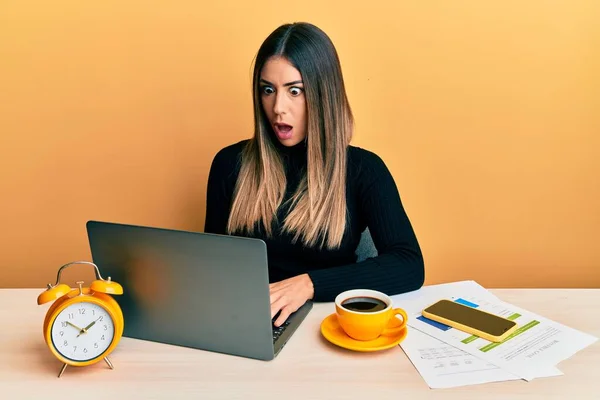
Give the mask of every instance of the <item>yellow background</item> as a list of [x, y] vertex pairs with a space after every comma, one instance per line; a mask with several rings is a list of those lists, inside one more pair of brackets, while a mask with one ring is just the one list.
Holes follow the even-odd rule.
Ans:
[[[224, 146], [252, 135], [251, 62], [262, 41], [276, 26], [289, 21], [309, 21], [323, 28], [337, 45], [357, 126], [354, 144], [376, 152], [385, 160], [394, 175], [425, 255], [427, 284], [472, 278], [488, 287], [600, 287], [600, 23], [600, 5], [594, 0], [534, 1], [243, 1], [51, 1], [3, 0], [0, 5], [0, 287], [38, 287], [55, 280], [57, 267], [70, 261], [90, 258], [84, 222], [91, 219], [191, 230], [203, 229], [207, 172], [213, 155]], [[74, 280], [81, 275], [75, 270], [68, 278]]]

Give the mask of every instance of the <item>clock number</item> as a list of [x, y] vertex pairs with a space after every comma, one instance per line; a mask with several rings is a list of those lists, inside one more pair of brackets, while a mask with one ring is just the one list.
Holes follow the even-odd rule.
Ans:
[[86, 310], [84, 308], [80, 308], [79, 310], [79, 314], [84, 315]]
[[107, 325], [104, 325], [104, 329], [106, 332], [107, 328]]
[[82, 352], [87, 353], [88, 352], [86, 347], [85, 349], [84, 347], [84, 351]]
[[96, 343], [94, 343], [94, 348], [98, 348], [98, 344]]
[[103, 316], [100, 316], [99, 319], [99, 321], [103, 321]]
[[74, 313], [70, 313], [68, 314], [69, 318], [69, 319], [73, 319], [74, 317]]
[[105, 340], [105, 336], [103, 335], [102, 334], [101, 340]]
[[66, 322], [61, 322], [61, 326], [63, 327], [67, 327], [67, 322], [65, 321]]
[[77, 346], [73, 346], [74, 348], [74, 353], [77, 349]]
[[60, 335], [61, 337], [64, 336], [64, 331], [60, 331]]
[[64, 346], [68, 346], [68, 343], [65, 339], [64, 344]]
[[93, 314], [94, 317], [95, 315], [95, 310], [94, 309], [91, 310]]

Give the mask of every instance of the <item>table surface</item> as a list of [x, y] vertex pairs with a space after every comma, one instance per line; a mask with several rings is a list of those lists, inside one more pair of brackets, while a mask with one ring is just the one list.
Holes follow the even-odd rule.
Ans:
[[[537, 379], [530, 382], [511, 381], [448, 389], [430, 389], [399, 346], [381, 352], [359, 353], [336, 347], [322, 337], [319, 330], [320, 322], [334, 310], [333, 303], [317, 303], [279, 355], [272, 361], [262, 361], [128, 338], [123, 338], [110, 357], [115, 369], [110, 371], [104, 362], [81, 368], [69, 367], [61, 378], [56, 377], [62, 364], [49, 352], [42, 335], [42, 323], [49, 305], [37, 306], [36, 299], [42, 289], [0, 289], [0, 398], [66, 398], [75, 395], [83, 399], [104, 398], [215, 398], [232, 399], [267, 398], [286, 399], [348, 399], [372, 397], [376, 399], [425, 398], [463, 399], [468, 398], [489, 398], [509, 399], [538, 397], [542, 398], [595, 398], [600, 390], [600, 340], [558, 365], [564, 376]], [[497, 289], [490, 291], [503, 300], [589, 334], [600, 337], [600, 289]]]

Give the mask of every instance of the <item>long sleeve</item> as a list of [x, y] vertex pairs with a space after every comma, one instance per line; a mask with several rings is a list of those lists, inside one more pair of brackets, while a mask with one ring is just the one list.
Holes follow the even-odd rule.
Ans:
[[239, 143], [221, 150], [216, 154], [212, 162], [207, 182], [206, 211], [204, 232], [209, 233], [222, 234], [226, 234], [226, 230], [232, 198], [233, 191], [237, 177], [238, 169]]
[[412, 226], [402, 204], [397, 187], [392, 176], [382, 160], [373, 153], [366, 153], [367, 162], [358, 180], [359, 211], [368, 226], [379, 256], [352, 264], [315, 270], [308, 273], [313, 283], [315, 292], [314, 301], [333, 301], [340, 292], [351, 289], [361, 288], [377, 290], [392, 295], [419, 289], [423, 284], [425, 275], [423, 256]]

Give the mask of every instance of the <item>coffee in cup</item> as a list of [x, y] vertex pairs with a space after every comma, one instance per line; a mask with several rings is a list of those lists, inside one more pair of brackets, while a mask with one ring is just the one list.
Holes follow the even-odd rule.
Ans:
[[348, 310], [367, 313], [370, 312], [375, 312], [383, 310], [387, 307], [387, 304], [383, 301], [373, 297], [362, 297], [352, 297], [347, 299], [342, 302], [342, 307]]
[[[400, 308], [392, 308], [393, 303], [390, 297], [381, 292], [367, 289], [356, 289], [347, 291], [339, 294], [335, 300], [336, 312], [339, 324], [346, 333], [346, 334], [354, 339], [364, 341], [373, 340], [382, 335], [392, 335], [397, 334], [402, 330], [406, 328], [406, 323], [408, 318], [406, 312]], [[396, 318], [396, 315], [402, 315], [402, 323], [397, 327], [389, 327], [392, 318]]]

